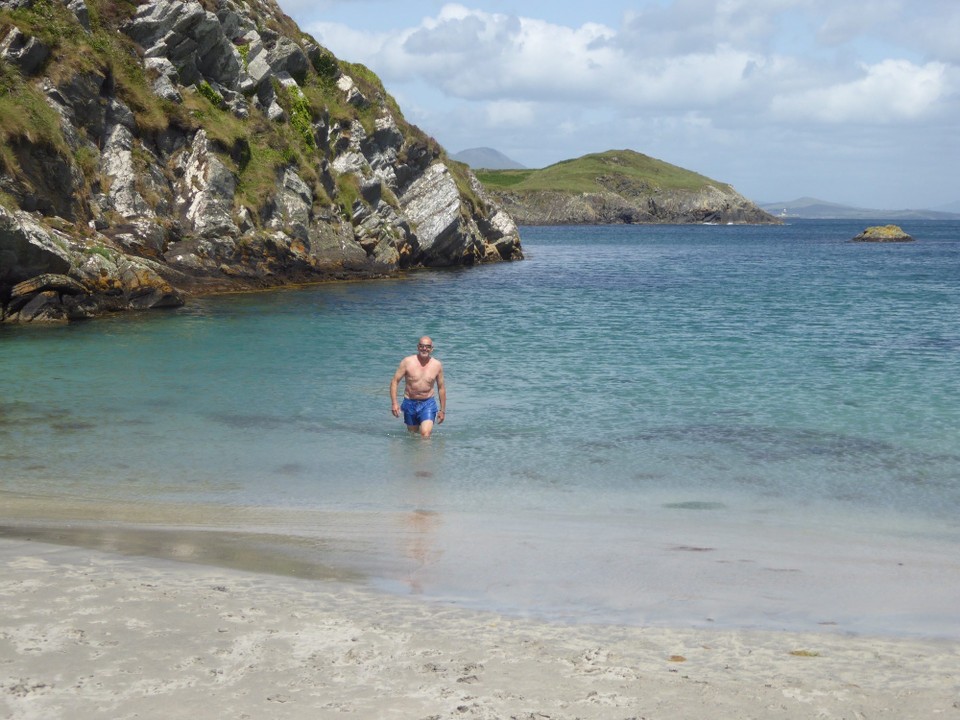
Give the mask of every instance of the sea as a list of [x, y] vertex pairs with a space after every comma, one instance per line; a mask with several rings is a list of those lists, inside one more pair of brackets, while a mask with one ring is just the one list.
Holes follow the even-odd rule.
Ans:
[[[795, 221], [775, 226], [738, 225], [522, 227], [525, 261], [468, 268], [411, 271], [397, 278], [191, 299], [183, 308], [44, 327], [0, 325], [0, 535], [362, 585], [374, 592], [558, 622], [692, 626], [960, 637], [960, 221], [899, 221], [915, 243], [851, 243], [869, 221]], [[446, 380], [449, 414], [428, 440], [410, 434], [390, 412], [389, 379], [422, 334], [432, 337]]]

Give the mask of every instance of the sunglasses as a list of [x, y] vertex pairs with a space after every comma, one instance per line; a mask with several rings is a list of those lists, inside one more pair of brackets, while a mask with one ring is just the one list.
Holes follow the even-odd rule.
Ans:
[[418, 344], [418, 349], [431, 349], [434, 347], [431, 345]]

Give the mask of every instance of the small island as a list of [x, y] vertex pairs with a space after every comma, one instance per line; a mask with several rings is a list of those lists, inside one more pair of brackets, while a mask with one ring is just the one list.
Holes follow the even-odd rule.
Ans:
[[852, 242], [913, 242], [914, 238], [905, 232], [897, 225], [890, 224], [883, 226], [872, 226], [865, 229], [864, 231], [852, 238]]

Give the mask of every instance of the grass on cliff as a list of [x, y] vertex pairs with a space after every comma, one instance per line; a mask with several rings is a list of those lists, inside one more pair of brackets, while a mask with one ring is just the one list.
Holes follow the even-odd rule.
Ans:
[[134, 43], [115, 28], [135, 13], [137, 4], [123, 0], [90, 0], [86, 3], [90, 19], [91, 33], [84, 30], [74, 14], [63, 3], [52, 0], [35, 0], [30, 5], [0, 12], [0, 26], [16, 25], [28, 36], [35, 36], [51, 50], [44, 72], [56, 84], [88, 71], [108, 78], [115, 87], [116, 94], [131, 108], [141, 129], [148, 132], [161, 131], [166, 128], [169, 106], [154, 94], [147, 83], [144, 70]]
[[[142, 49], [117, 29], [137, 12], [138, 0], [87, 0], [92, 32], [83, 30], [73, 13], [60, 0], [34, 0], [29, 6], [13, 9], [0, 7], [0, 31], [15, 25], [29, 35], [35, 35], [50, 48], [50, 56], [41, 72], [57, 86], [84, 74], [103, 83], [103, 92], [116, 94], [134, 113], [138, 142], [146, 143], [171, 126], [187, 134], [204, 127], [218, 151], [238, 174], [237, 202], [257, 212], [275, 195], [277, 177], [284, 167], [294, 166], [313, 189], [317, 202], [350, 207], [359, 196], [353, 180], [322, 177], [320, 169], [331, 149], [316, 146], [312, 124], [319, 121], [331, 126], [359, 121], [368, 135], [376, 132], [376, 121], [385, 108], [393, 114], [405, 139], [403, 153], [416, 149], [436, 158], [444, 155], [438, 143], [404, 119], [399, 107], [373, 72], [361, 65], [340, 61], [327, 50], [313, 57], [313, 66], [302, 80], [301, 93], [277, 92], [279, 102], [287, 112], [288, 122], [271, 122], [253, 107], [248, 118], [236, 118], [203, 83], [197, 93], [185, 92], [182, 106], [159, 98], [153, 91], [141, 57]], [[82, 169], [88, 185], [100, 182], [96, 148], [100, 138], [84, 138], [90, 142], [74, 152], [66, 142], [57, 113], [46, 101], [35, 78], [23, 78], [18, 70], [0, 60], [0, 165], [14, 174], [18, 168], [17, 143], [38, 143], [52, 149]], [[349, 104], [335, 81], [340, 70], [351, 76], [369, 103], [359, 107]], [[266, 12], [269, 27], [296, 38], [299, 32], [288, 17]], [[480, 202], [470, 188], [466, 173], [453, 169], [460, 189], [475, 203]], [[397, 203], [391, 192], [387, 194], [388, 202]]]
[[[0, 164], [10, 172], [16, 172], [20, 166], [13, 147], [22, 143], [38, 144], [62, 155], [69, 155], [69, 150], [61, 129], [59, 116], [46, 100], [41, 90], [25, 80], [16, 68], [0, 59]], [[54, 47], [75, 34], [80, 25], [74, 20], [75, 29], [70, 23], [71, 13], [61, 6], [44, 0], [39, 0], [29, 8], [3, 9], [0, 13], [0, 37], [8, 27], [16, 26], [29, 35], [37, 35]]]
[[0, 168], [12, 174], [18, 173], [20, 165], [16, 147], [32, 144], [44, 147], [60, 155], [69, 156], [70, 150], [62, 133], [59, 115], [46, 101], [41, 91], [24, 82], [18, 71], [0, 60]]
[[631, 150], [617, 150], [593, 154], [570, 160], [563, 161], [539, 170], [480, 170], [475, 173], [484, 186], [492, 190], [521, 191], [552, 191], [582, 193], [592, 193], [615, 188], [621, 183], [633, 188], [645, 188], [651, 191], [660, 190], [677, 190], [698, 191], [711, 184], [722, 189], [728, 186], [696, 173]]

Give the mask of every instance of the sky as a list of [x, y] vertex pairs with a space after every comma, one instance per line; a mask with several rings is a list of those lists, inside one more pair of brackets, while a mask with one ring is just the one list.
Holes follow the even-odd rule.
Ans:
[[458, 2], [419, 0], [280, 0], [281, 7], [308, 33], [342, 60], [365, 64], [379, 76], [408, 119], [452, 152], [490, 146], [531, 169], [609, 149], [632, 149], [728, 183], [755, 202], [789, 201], [804, 196], [873, 209], [937, 208], [960, 200], [960, 0], [465, 0]]

